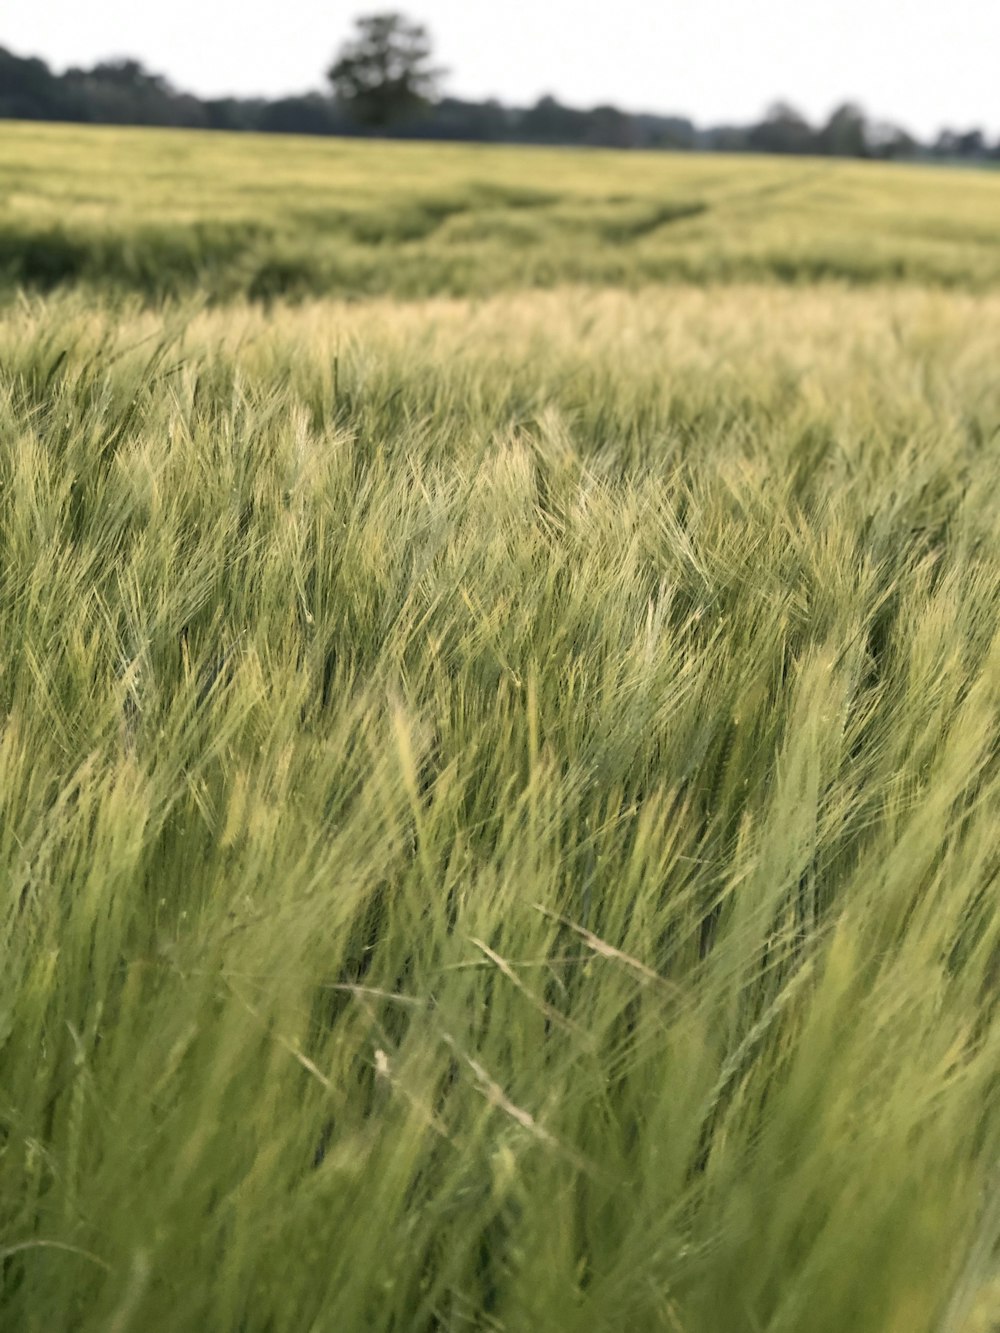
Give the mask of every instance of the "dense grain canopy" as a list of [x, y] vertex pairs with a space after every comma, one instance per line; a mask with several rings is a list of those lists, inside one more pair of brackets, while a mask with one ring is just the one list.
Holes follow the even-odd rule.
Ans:
[[80, 280], [96, 291], [138, 292], [149, 300], [190, 293], [217, 299], [238, 295], [483, 295], [499, 290], [577, 282], [633, 287], [653, 281], [723, 282], [761, 280], [798, 283], [834, 278], [857, 285], [899, 280], [975, 290], [1000, 284], [1000, 173], [823, 160], [393, 144], [158, 131], [7, 125], [0, 157], [0, 284], [42, 289]]
[[[997, 827], [1000, 816], [999, 294], [986, 290], [998, 254], [986, 225], [995, 180], [971, 175], [952, 216], [930, 174], [692, 160], [658, 165], [678, 198], [714, 200], [705, 213], [584, 252], [639, 282], [645, 245], [746, 271], [756, 253], [767, 282], [612, 289], [587, 283], [476, 299], [155, 303], [150, 285], [93, 270], [82, 288], [41, 295], [27, 281], [0, 321], [0, 790], [3, 890], [0, 906], [0, 1317], [25, 1333], [520, 1330], [715, 1333], [989, 1333], [997, 1310]], [[96, 149], [88, 192], [67, 168], [74, 135], [18, 130], [4, 148], [2, 171], [24, 177], [5, 203], [3, 245], [53, 226], [86, 244], [196, 227], [232, 208], [232, 226], [269, 216], [282, 245], [309, 247], [287, 215], [297, 171], [302, 213], [325, 204], [393, 218], [388, 184], [361, 206], [360, 159], [337, 147], [291, 147], [271, 213], [225, 141], [173, 138], [175, 174], [118, 214]], [[606, 216], [586, 191], [655, 193], [634, 159], [498, 154], [510, 191], [548, 191], [564, 201], [494, 209], [554, 237], [560, 216]], [[814, 255], [841, 229], [845, 256], [912, 255], [924, 284], [777, 283], [762, 256], [795, 250], [783, 228], [826, 191], [873, 219], [870, 246], [848, 210], [795, 237]], [[344, 273], [367, 254], [383, 286], [403, 291], [478, 250], [437, 240], [353, 241]], [[484, 248], [488, 285], [510, 286], [548, 253], [555, 275], [566, 258], [551, 240]], [[243, 261], [225, 256], [196, 276], [216, 297]], [[877, 230], [878, 193], [911, 230]], [[400, 198], [419, 186], [387, 171]]]

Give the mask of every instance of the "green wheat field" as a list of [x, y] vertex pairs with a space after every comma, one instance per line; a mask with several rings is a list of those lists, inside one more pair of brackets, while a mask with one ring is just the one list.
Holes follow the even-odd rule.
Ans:
[[0, 1327], [20, 1333], [996, 1333], [1000, 1311], [1000, 173], [815, 161], [391, 145], [7, 125], [0, 136], [0, 868]]

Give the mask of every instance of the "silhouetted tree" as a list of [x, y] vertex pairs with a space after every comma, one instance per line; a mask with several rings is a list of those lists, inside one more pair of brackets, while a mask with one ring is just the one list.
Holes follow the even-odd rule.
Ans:
[[245, 99], [232, 97], [205, 100], [202, 104], [208, 128], [229, 131], [255, 131], [262, 129], [261, 122], [266, 109], [270, 104], [262, 99]]
[[733, 125], [720, 125], [708, 129], [698, 138], [698, 144], [707, 150], [729, 153], [747, 152], [751, 147], [751, 136], [757, 127], [745, 127]]
[[866, 115], [860, 106], [849, 101], [838, 107], [818, 135], [818, 146], [821, 151], [835, 156], [854, 157], [865, 157], [868, 152]]
[[441, 71], [430, 64], [432, 51], [428, 30], [397, 13], [387, 11], [357, 19], [355, 36], [342, 47], [328, 74], [336, 99], [360, 125], [379, 132], [421, 111], [434, 96]]
[[53, 75], [46, 63], [40, 59], [19, 57], [4, 48], [0, 48], [0, 117], [38, 120], [61, 119], [74, 119], [77, 109], [59, 77]]
[[530, 140], [552, 143], [578, 141], [585, 131], [587, 120], [585, 113], [562, 104], [552, 95], [546, 94], [539, 98], [536, 104], [521, 115], [518, 127], [520, 134]]
[[595, 146], [614, 148], [632, 148], [638, 143], [638, 131], [633, 117], [611, 105], [599, 105], [587, 114], [587, 126], [585, 132], [585, 143]]
[[817, 151], [816, 135], [806, 120], [795, 108], [784, 102], [775, 102], [768, 110], [763, 122], [751, 128], [747, 135], [747, 143], [752, 150], [770, 153], [807, 153]]
[[695, 125], [689, 118], [681, 116], [658, 116], [647, 114], [640, 114], [630, 117], [635, 127], [637, 144], [642, 147], [676, 150], [691, 150], [696, 146], [698, 135]]
[[163, 76], [147, 71], [140, 62], [129, 58], [120, 58], [98, 62], [88, 74], [95, 81], [136, 93], [142, 93], [152, 91], [167, 95], [170, 91], [168, 82]]
[[342, 116], [338, 117], [337, 109], [330, 99], [315, 93], [302, 96], [292, 96], [268, 102], [262, 107], [257, 120], [257, 128], [264, 132], [271, 132], [313, 135], [327, 135], [339, 133], [345, 128]]
[[932, 147], [934, 155], [945, 158], [984, 158], [988, 152], [984, 135], [980, 129], [972, 129], [962, 133], [945, 127], [939, 134]]
[[165, 125], [200, 127], [208, 123], [204, 108], [197, 98], [175, 91], [164, 77], [145, 69], [142, 64], [132, 59], [123, 58], [98, 63], [90, 70], [74, 68], [68, 70], [60, 82], [71, 92], [82, 109], [81, 119], [102, 123]]
[[965, 157], [982, 157], [986, 155], [986, 142], [982, 130], [976, 128], [958, 135], [956, 146], [958, 155]]
[[445, 97], [426, 108], [425, 112], [403, 125], [396, 133], [408, 137], [441, 140], [484, 142], [499, 142], [511, 138], [516, 115], [495, 100], [488, 100], [482, 103], [449, 97]]
[[1000, 142], [987, 142], [979, 130], [944, 130], [935, 144], [922, 145], [896, 125], [867, 121], [860, 108], [847, 102], [817, 131], [788, 103], [775, 103], [759, 125], [699, 127], [684, 116], [626, 113], [609, 104], [581, 110], [547, 95], [526, 109], [435, 95], [438, 72], [431, 64], [431, 42], [424, 28], [391, 11], [360, 19], [354, 39], [344, 46], [330, 72], [336, 97], [314, 92], [274, 100], [227, 98], [201, 100], [174, 88], [167, 79], [129, 58], [104, 60], [89, 68], [73, 68], [55, 75], [43, 60], [19, 56], [0, 46], [0, 120], [15, 119], [199, 127], [227, 130], [354, 135], [380, 131], [412, 139], [566, 144], [737, 152], [826, 153], [887, 158], [928, 154], [970, 162], [1000, 159]]
[[873, 157], [881, 159], [895, 159], [911, 157], [919, 151], [919, 144], [908, 131], [892, 122], [876, 121], [867, 126], [867, 145], [869, 154]]

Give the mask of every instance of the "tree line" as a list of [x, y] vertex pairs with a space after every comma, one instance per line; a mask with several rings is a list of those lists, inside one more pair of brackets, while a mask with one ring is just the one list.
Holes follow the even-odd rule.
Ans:
[[475, 101], [440, 94], [442, 71], [433, 65], [431, 38], [424, 27], [392, 12], [362, 17], [330, 66], [327, 90], [277, 98], [201, 98], [178, 90], [165, 78], [132, 59], [109, 60], [57, 74], [41, 59], [19, 56], [0, 46], [0, 119], [168, 126], [221, 130], [349, 136], [376, 135], [430, 140], [655, 149], [826, 155], [863, 158], [934, 158], [1000, 161], [1000, 140], [991, 143], [980, 129], [943, 130], [933, 142], [923, 144], [899, 125], [870, 119], [860, 105], [846, 101], [821, 125], [814, 124], [787, 102], [775, 102], [757, 124], [698, 127], [688, 116], [629, 113], [609, 104], [583, 109], [567, 106], [549, 94], [528, 107], [508, 107], [495, 100]]

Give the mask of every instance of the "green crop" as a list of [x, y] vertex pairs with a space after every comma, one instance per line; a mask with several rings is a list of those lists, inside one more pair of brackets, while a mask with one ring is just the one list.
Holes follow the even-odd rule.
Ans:
[[1000, 286], [1000, 173], [844, 161], [403, 144], [142, 130], [6, 124], [0, 155], [0, 291], [84, 284], [97, 294], [138, 292], [147, 302], [194, 294], [217, 301], [237, 297], [489, 295], [493, 292], [579, 283], [635, 288], [664, 280], [702, 283], [843, 281], [855, 285], [900, 281], [974, 290]]
[[[156, 303], [157, 284], [83, 269], [47, 296], [26, 279], [10, 219], [22, 206], [38, 236], [45, 191], [66, 238], [137, 264], [148, 228], [275, 226], [308, 245], [281, 209], [360, 206], [362, 149], [291, 144], [269, 207], [240, 191], [240, 140], [15, 128], [8, 140], [35, 172], [7, 201], [3, 237], [23, 268], [0, 323], [0, 950], [0, 1324], [19, 1333], [592, 1333], [992, 1333], [1000, 1307], [998, 1184], [1000, 697], [1000, 295], [987, 290], [1000, 249], [967, 233], [996, 197], [1000, 178], [966, 175], [945, 240], [918, 209], [885, 252], [911, 256], [924, 284], [809, 283], [805, 257], [794, 281], [705, 285], [640, 286], [645, 252], [731, 256], [731, 274], [754, 272], [755, 241], [719, 205], [644, 229], [596, 200], [659, 173], [690, 200], [787, 181], [822, 197], [871, 187], [896, 202], [944, 177], [897, 169], [530, 153], [442, 152], [440, 174], [474, 162], [481, 208], [540, 237], [495, 248], [486, 299], [221, 301], [242, 259], [191, 269], [198, 295]], [[478, 216], [456, 209], [430, 237], [352, 241], [344, 284], [360, 289], [352, 255], [369, 255], [386, 291], [452, 281], [478, 241], [443, 242]], [[174, 177], [113, 213], [101, 145], [175, 144]], [[581, 241], [579, 284], [528, 292], [528, 272], [576, 211], [606, 239]], [[76, 141], [95, 145], [90, 200], [58, 201]], [[235, 163], [202, 197], [198, 171], [219, 152]], [[385, 148], [371, 163], [437, 161], [430, 149]], [[774, 255], [792, 189], [761, 228]], [[845, 254], [878, 258], [843, 217]], [[830, 243], [822, 228], [802, 236], [800, 259]], [[368, 217], [399, 221], [375, 187]], [[182, 227], [184, 182], [200, 201]], [[247, 148], [282, 163], [277, 142]]]

